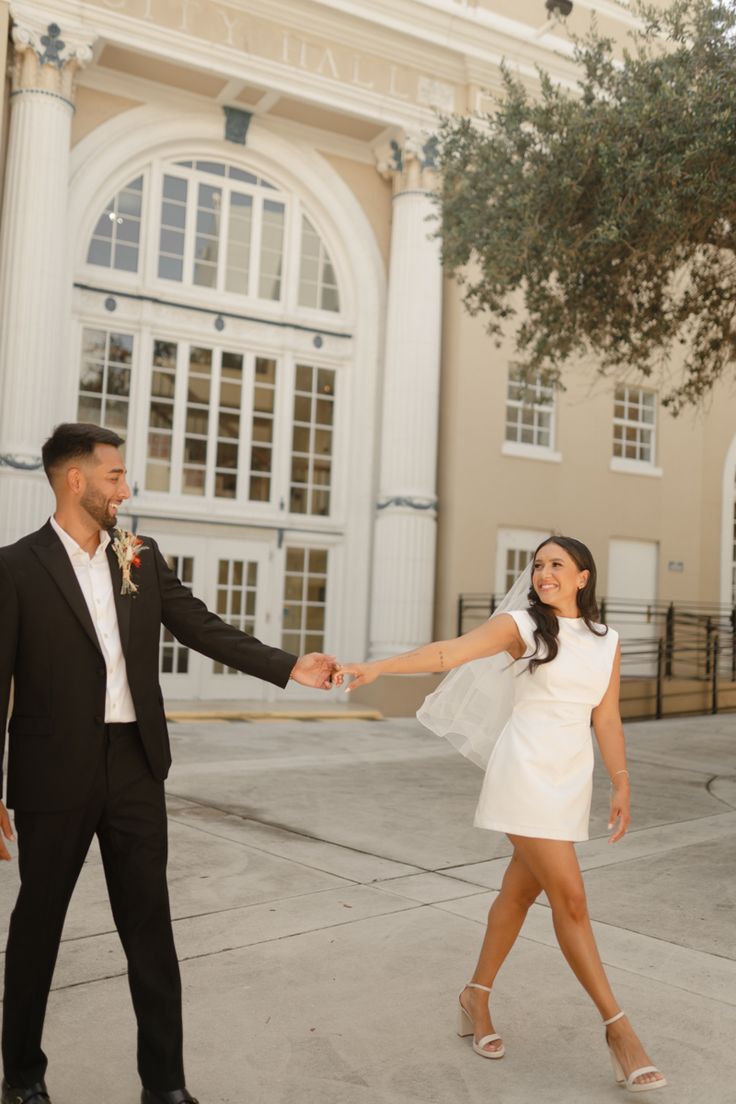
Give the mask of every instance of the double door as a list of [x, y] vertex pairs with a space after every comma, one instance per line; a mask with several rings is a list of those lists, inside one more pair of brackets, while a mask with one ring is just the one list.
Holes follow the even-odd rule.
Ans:
[[[184, 584], [214, 612], [230, 625], [272, 644], [279, 644], [280, 626], [274, 613], [278, 606], [273, 590], [274, 584], [272, 567], [274, 550], [270, 540], [228, 540], [161, 533], [152, 533], [169, 564]], [[162, 626], [159, 659], [160, 681], [166, 700], [263, 700], [270, 696], [270, 685], [193, 651], [175, 639], [168, 629]]]

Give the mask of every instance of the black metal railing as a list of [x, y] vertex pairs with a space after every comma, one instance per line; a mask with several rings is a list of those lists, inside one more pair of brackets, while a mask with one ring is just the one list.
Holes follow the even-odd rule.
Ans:
[[[607, 598], [601, 602], [601, 620], [616, 627], [622, 636], [622, 702], [630, 716], [632, 707], [639, 706], [639, 715], [661, 717], [665, 714], [717, 712], [736, 708], [736, 607], [715, 603], [638, 602], [634, 600]], [[494, 612], [501, 597], [496, 595], [465, 594], [458, 599], [457, 626], [458, 636], [479, 624]]]

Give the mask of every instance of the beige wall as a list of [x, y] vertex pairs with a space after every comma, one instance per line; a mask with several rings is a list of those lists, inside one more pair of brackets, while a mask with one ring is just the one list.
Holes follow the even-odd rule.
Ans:
[[103, 123], [127, 110], [140, 105], [138, 100], [128, 99], [81, 86], [76, 89], [75, 98], [76, 111], [73, 117], [71, 141], [72, 147]]
[[[675, 600], [720, 601], [721, 494], [723, 461], [736, 428], [736, 397], [724, 385], [706, 410], [674, 418], [659, 408], [657, 465], [663, 469], [660, 477], [610, 471], [613, 404], [611, 382], [596, 376], [592, 365], [569, 370], [566, 379], [568, 389], [558, 400], [556, 448], [563, 455], [560, 463], [502, 455], [507, 375], [513, 348], [509, 340], [498, 350], [485, 332], [483, 320], [466, 315], [456, 285], [446, 283], [440, 436], [437, 636], [454, 633], [457, 596], [462, 592], [487, 592], [495, 589], [496, 539], [500, 527], [560, 532], [578, 537], [591, 547], [599, 568], [601, 596], [606, 594], [608, 544], [611, 537], [659, 542], [658, 597]], [[668, 571], [669, 560], [683, 561], [683, 573]]]
[[326, 160], [339, 174], [351, 189], [366, 214], [373, 229], [384, 263], [388, 269], [390, 243], [392, 200], [391, 183], [383, 179], [373, 165], [359, 162], [331, 154], [323, 154]]

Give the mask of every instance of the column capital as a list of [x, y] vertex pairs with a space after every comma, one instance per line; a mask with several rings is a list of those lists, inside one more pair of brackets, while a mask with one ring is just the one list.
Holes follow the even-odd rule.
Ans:
[[374, 148], [377, 170], [384, 178], [392, 181], [395, 195], [410, 191], [431, 192], [435, 188], [437, 180], [437, 137], [427, 132], [407, 132], [403, 130], [398, 130]]
[[59, 97], [71, 105], [74, 78], [77, 70], [92, 60], [93, 54], [92, 47], [97, 37], [97, 33], [90, 28], [66, 19], [60, 24], [51, 12], [34, 4], [11, 2], [10, 13], [12, 24], [13, 59], [12, 74], [12, 94], [35, 92]]

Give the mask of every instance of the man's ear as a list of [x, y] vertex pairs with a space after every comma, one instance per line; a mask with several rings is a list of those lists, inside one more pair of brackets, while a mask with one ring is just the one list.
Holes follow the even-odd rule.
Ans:
[[64, 480], [67, 489], [77, 496], [82, 493], [85, 488], [86, 481], [82, 469], [77, 466], [70, 466], [65, 473]]

